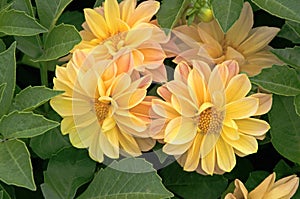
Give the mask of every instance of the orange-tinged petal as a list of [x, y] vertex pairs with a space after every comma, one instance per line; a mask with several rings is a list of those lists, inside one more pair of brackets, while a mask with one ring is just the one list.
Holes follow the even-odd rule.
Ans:
[[114, 116], [114, 118], [120, 129], [124, 132], [129, 133], [136, 136], [141, 137], [146, 137], [149, 136], [141, 133], [147, 129], [147, 125], [144, 120], [141, 119], [137, 117], [128, 111], [122, 111], [120, 110], [119, 112], [118, 110]]
[[212, 148], [212, 150], [210, 150], [210, 152], [201, 158], [201, 164], [203, 171], [210, 175], [212, 175], [214, 171], [216, 162], [216, 157], [215, 157], [216, 155], [215, 148]]
[[292, 198], [292, 197], [295, 193], [297, 190], [299, 183], [299, 178], [295, 176], [297, 175], [294, 175], [281, 179], [276, 182], [275, 183], [272, 188], [272, 189], [263, 197], [267, 199], [280, 198]]
[[130, 76], [128, 74], [124, 73], [119, 75], [113, 80], [112, 86], [110, 88], [110, 95], [115, 97], [121, 94], [130, 86], [131, 82]]
[[105, 19], [107, 23], [107, 25], [109, 29], [110, 33], [114, 35], [115, 34], [119, 32], [118, 26], [120, 18], [120, 11], [119, 6], [117, 0], [106, 0], [104, 4], [104, 9]]
[[252, 198], [263, 199], [265, 194], [268, 190], [270, 190], [274, 183], [275, 179], [275, 173], [274, 173], [270, 175], [253, 190], [249, 193], [249, 198]]
[[167, 89], [173, 94], [177, 96], [180, 96], [187, 99], [190, 99], [190, 97], [186, 84], [182, 83], [184, 82], [178, 81], [171, 81], [166, 84]]
[[185, 98], [178, 96], [173, 95], [171, 98], [171, 103], [175, 110], [182, 115], [186, 117], [194, 117], [198, 112], [198, 107], [189, 100]]
[[137, 89], [133, 92], [127, 92], [123, 94], [122, 94], [115, 98], [115, 100], [117, 103], [119, 107], [119, 108], [124, 109], [128, 109], [132, 108], [141, 102], [142, 102], [146, 95], [146, 90], [144, 89]]
[[259, 99], [259, 106], [255, 114], [253, 115], [261, 115], [266, 113], [271, 109], [272, 105], [272, 94], [257, 93], [252, 95], [251, 96], [251, 97], [255, 97], [255, 98]]
[[109, 37], [108, 27], [104, 18], [98, 13], [94, 10], [89, 8], [85, 8], [84, 11], [86, 21], [90, 29], [95, 36], [101, 39], [105, 39], [105, 38]]
[[233, 60], [226, 60], [228, 61], [224, 61], [223, 64], [225, 64], [227, 66], [228, 70], [228, 78], [227, 83], [235, 76], [239, 73], [239, 65], [237, 61]]
[[247, 97], [236, 101], [234, 101], [228, 104], [226, 104], [225, 109], [225, 116], [226, 118], [237, 119], [242, 119], [247, 118], [253, 115], [257, 111], [259, 103], [258, 99], [251, 97]]
[[193, 142], [186, 142], [188, 143], [180, 144], [171, 144], [167, 143], [164, 145], [162, 149], [164, 153], [171, 155], [181, 155], [183, 154], [189, 149]]
[[187, 171], [194, 171], [198, 167], [200, 160], [200, 151], [201, 143], [203, 138], [203, 134], [197, 133], [194, 139], [193, 143], [190, 148], [187, 152], [187, 157], [184, 166], [184, 170]]
[[241, 64], [245, 63], [245, 59], [244, 55], [235, 49], [229, 46], [228, 45], [225, 55], [225, 59], [228, 60], [235, 60], [239, 63]]
[[153, 30], [149, 28], [136, 28], [138, 29], [133, 29], [129, 31], [128, 32], [125, 39], [125, 45], [130, 48], [130, 47], [133, 48], [137, 47], [142, 44], [146, 41], [150, 39], [152, 35]]
[[228, 70], [226, 65], [222, 65], [220, 64], [215, 67], [210, 76], [208, 83], [208, 89], [211, 95], [215, 92], [223, 92], [225, 88], [225, 84], [227, 81], [228, 74]]
[[165, 83], [164, 85], [160, 86], [157, 90], [157, 92], [159, 95], [160, 96], [167, 102], [171, 102], [171, 98], [172, 94], [168, 89]]
[[174, 80], [179, 81], [183, 81], [181, 82], [187, 83], [187, 81], [189, 73], [191, 70], [190, 66], [186, 63], [188, 62], [183, 61], [179, 63], [178, 64], [176, 68], [175, 67], [174, 76]]
[[251, 83], [248, 77], [244, 74], [240, 74], [235, 76], [230, 80], [228, 85], [225, 91], [226, 95], [226, 99], [225, 97], [226, 103], [228, 103], [241, 99], [247, 95], [251, 89]]
[[226, 134], [222, 134], [222, 138], [227, 142], [227, 144], [231, 145], [231, 146], [239, 151], [244, 154], [252, 154], [257, 152], [258, 148], [258, 143], [255, 137], [242, 134], [239, 135], [240, 138], [237, 140], [231, 140], [226, 137]]
[[216, 145], [216, 153], [218, 165], [219, 168], [227, 172], [229, 172], [233, 169], [236, 164], [236, 160], [233, 148], [221, 138], [222, 139], [219, 139]]
[[137, 142], [139, 147], [141, 151], [148, 151], [150, 150], [155, 146], [156, 140], [155, 140], [151, 138], [143, 138], [135, 137], [136, 142]]
[[172, 144], [182, 144], [186, 143], [190, 141], [194, 138], [196, 134], [196, 130], [197, 126], [192, 119], [177, 117], [169, 122], [166, 128], [165, 132], [165, 136], [164, 141], [169, 143]]
[[235, 121], [238, 127], [238, 130], [243, 133], [248, 135], [257, 136], [261, 136], [265, 134], [270, 128], [269, 124], [266, 121], [258, 119], [252, 118], [245, 118], [247, 119], [235, 120]]
[[180, 116], [178, 112], [173, 108], [171, 104], [163, 101], [159, 99], [154, 99], [152, 103], [153, 103], [152, 108], [156, 114], [157, 114], [164, 118], [172, 119], [176, 117]]
[[211, 70], [209, 65], [205, 62], [198, 60], [192, 60], [192, 64], [194, 69], [198, 70], [199, 73], [203, 75], [203, 79], [205, 80], [206, 85], [207, 85], [211, 74]]

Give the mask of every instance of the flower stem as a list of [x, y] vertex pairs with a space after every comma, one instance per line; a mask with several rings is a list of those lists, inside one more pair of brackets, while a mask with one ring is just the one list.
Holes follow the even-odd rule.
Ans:
[[[48, 80], [48, 71], [47, 62], [41, 62], [40, 65], [40, 70], [41, 84], [47, 87], [49, 86], [48, 83], [49, 85]], [[50, 108], [48, 103], [45, 103], [44, 105], [44, 109], [46, 113], [48, 112]]]

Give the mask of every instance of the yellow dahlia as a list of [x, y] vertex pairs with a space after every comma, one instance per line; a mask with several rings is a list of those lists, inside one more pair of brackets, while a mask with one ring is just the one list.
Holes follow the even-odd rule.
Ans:
[[240, 180], [236, 179], [235, 182], [235, 188], [234, 193], [228, 193], [225, 197], [225, 199], [290, 199], [295, 193], [296, 192], [299, 185], [299, 179], [296, 175], [292, 175], [281, 179], [275, 182], [275, 177], [276, 177], [275, 173], [273, 173], [270, 175], [253, 190], [249, 193], [244, 185]]
[[91, 158], [99, 162], [104, 161], [104, 155], [110, 158], [116, 159], [122, 151], [124, 155], [136, 156], [141, 155], [141, 150], [148, 150], [152, 148], [155, 143], [145, 132], [150, 121], [148, 114], [151, 105], [151, 99], [146, 97], [147, 89], [152, 81], [150, 74], [135, 80], [128, 74], [126, 73], [117, 74], [117, 67], [115, 62], [108, 60], [95, 62], [92, 57], [86, 57], [80, 51], [73, 54], [74, 58], [68, 63], [66, 67], [56, 67], [56, 78], [54, 78], [54, 89], [66, 91], [63, 94], [52, 99], [50, 103], [53, 109], [64, 118], [61, 123], [61, 130], [63, 134], [69, 134], [70, 141], [72, 145], [78, 148], [88, 148], [89, 153]]
[[[73, 50], [79, 49], [86, 52], [94, 51], [95, 56], [100, 60], [107, 59], [120, 59], [123, 63], [127, 62], [126, 67], [120, 69], [122, 73], [125, 70], [130, 70], [135, 69], [135, 71], [143, 75], [148, 74], [153, 74], [153, 81], [164, 82], [167, 80], [166, 71], [163, 62], [166, 56], [161, 46], [161, 44], [168, 42], [168, 38], [160, 28], [150, 21], [151, 19], [158, 10], [160, 6], [159, 2], [150, 0], [142, 2], [136, 8], [137, 0], [125, 0], [118, 4], [117, 0], [106, 0], [102, 7], [92, 9], [88, 8], [84, 9], [84, 13], [86, 21], [82, 24], [84, 30], [80, 31], [82, 40]], [[122, 55], [119, 54], [121, 50]]]
[[[164, 132], [156, 132], [158, 138], [163, 138], [165, 143], [163, 150], [166, 154], [174, 155], [181, 166], [187, 171], [196, 171], [203, 174], [208, 174], [230, 172], [234, 167], [236, 163], [235, 155], [244, 156], [257, 152], [258, 146], [257, 139], [263, 139], [266, 133], [270, 128], [268, 123], [262, 120], [249, 117], [264, 114], [271, 108], [272, 96], [268, 94], [256, 94], [247, 96], [251, 88], [251, 82], [245, 74], [238, 74], [239, 70], [237, 61], [227, 61], [218, 65], [211, 71], [209, 65], [201, 61], [192, 61], [192, 69], [185, 63], [181, 63], [177, 66], [175, 71], [174, 80], [167, 83], [158, 89], [158, 94], [165, 100], [153, 99], [152, 108], [158, 120], [156, 129], [160, 129]], [[161, 121], [166, 122], [163, 125]]]
[[197, 59], [202, 60], [208, 63], [212, 66], [221, 63], [226, 60], [236, 60], [239, 64], [241, 71], [246, 73], [251, 76], [258, 74], [263, 68], [270, 67], [274, 64], [282, 64], [269, 50], [270, 48], [268, 44], [276, 35], [280, 29], [279, 28], [262, 26], [262, 27], [252, 28], [253, 24], [253, 12], [249, 3], [245, 2], [239, 18], [229, 30], [224, 35], [218, 23], [214, 20], [208, 23], [203, 23], [195, 24], [190, 26], [184, 25], [175, 28], [173, 32], [181, 41], [177, 46], [180, 50], [174, 61], [177, 63], [183, 60], [188, 61], [192, 59]]

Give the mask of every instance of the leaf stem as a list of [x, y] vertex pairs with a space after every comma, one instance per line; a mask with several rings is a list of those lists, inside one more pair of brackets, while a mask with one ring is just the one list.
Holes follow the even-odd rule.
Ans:
[[[48, 71], [47, 62], [41, 62], [40, 65], [40, 70], [41, 84], [46, 86], [47, 87], [49, 86], [48, 79]], [[48, 112], [50, 108], [48, 103], [45, 103], [44, 105], [44, 109], [46, 113]]]

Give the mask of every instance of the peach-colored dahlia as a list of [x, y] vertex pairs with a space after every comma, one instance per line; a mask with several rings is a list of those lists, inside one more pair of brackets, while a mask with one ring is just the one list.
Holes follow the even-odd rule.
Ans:
[[[105, 156], [116, 159], [122, 151], [124, 155], [139, 156], [142, 150], [148, 150], [152, 148], [155, 143], [145, 132], [150, 121], [148, 114], [151, 105], [151, 98], [146, 97], [147, 89], [152, 81], [150, 74], [135, 80], [128, 74], [126, 73], [117, 74], [117, 68], [116, 63], [110, 60], [95, 62], [92, 57], [85, 57], [80, 51], [73, 54], [74, 58], [68, 63], [66, 67], [56, 67], [56, 78], [54, 78], [54, 89], [66, 91], [61, 95], [53, 98], [50, 102], [51, 106], [57, 113], [63, 117], [61, 124], [61, 130], [63, 134], [69, 134], [70, 141], [72, 145], [78, 148], [88, 148], [89, 153], [91, 158], [99, 162], [103, 161]], [[84, 61], [80, 59], [83, 55]]]
[[235, 188], [234, 193], [228, 193], [225, 197], [225, 199], [290, 199], [296, 192], [299, 185], [299, 179], [300, 178], [295, 175], [288, 176], [279, 180], [275, 182], [276, 173], [273, 173], [270, 175], [253, 190], [249, 193], [248, 192], [248, 191], [244, 185], [240, 180], [236, 179], [234, 183], [235, 183]]
[[196, 171], [203, 174], [208, 174], [230, 172], [234, 167], [236, 163], [235, 155], [244, 156], [257, 152], [258, 146], [257, 139], [263, 139], [270, 127], [268, 123], [263, 120], [250, 117], [263, 114], [270, 110], [272, 102], [272, 96], [268, 94], [255, 94], [247, 96], [251, 88], [251, 82], [245, 74], [238, 74], [239, 70], [237, 61], [227, 61], [218, 65], [211, 71], [209, 65], [201, 61], [192, 61], [193, 69], [184, 62], [179, 63], [175, 70], [174, 80], [167, 83], [158, 89], [158, 94], [165, 100], [154, 99], [152, 109], [158, 122], [153, 121], [153, 125], [156, 124], [152, 129], [162, 129], [154, 137], [161, 139], [165, 142], [163, 150], [167, 154], [174, 155], [181, 166], [187, 171]]
[[159, 2], [150, 0], [142, 2], [137, 6], [136, 0], [125, 0], [118, 4], [117, 0], [106, 0], [102, 7], [92, 9], [88, 8], [84, 9], [84, 11], [86, 22], [83, 23], [84, 30], [80, 31], [82, 40], [78, 45], [74, 47], [73, 51], [79, 49], [85, 52], [93, 52], [96, 58], [100, 60], [107, 59], [116, 59], [123, 63], [127, 62], [124, 67], [119, 68], [119, 73], [134, 70], [134, 72], [143, 75], [150, 74], [153, 76], [153, 80], [159, 82], [164, 82], [167, 80], [166, 71], [163, 62], [166, 57], [165, 53], [161, 46], [161, 44], [168, 42], [168, 38], [160, 28], [150, 21], [159, 8], [160, 7]]
[[260, 27], [252, 28], [253, 24], [253, 12], [249, 3], [245, 2], [239, 18], [229, 30], [224, 34], [216, 20], [214, 20], [208, 23], [204, 23], [194, 24], [190, 26], [184, 25], [174, 28], [173, 33], [182, 41], [177, 44], [178, 49], [175, 50], [173, 43], [172, 51], [177, 51], [178, 54], [174, 61], [178, 63], [182, 60], [189, 61], [193, 59], [197, 59], [202, 60], [208, 63], [212, 66], [221, 63], [226, 60], [235, 60], [239, 63], [240, 71], [245, 72], [251, 76], [258, 74], [263, 68], [270, 67], [274, 64], [281, 64], [282, 62], [277, 59], [269, 50], [270, 48], [268, 45], [270, 41], [274, 38], [280, 29], [273, 27]]

